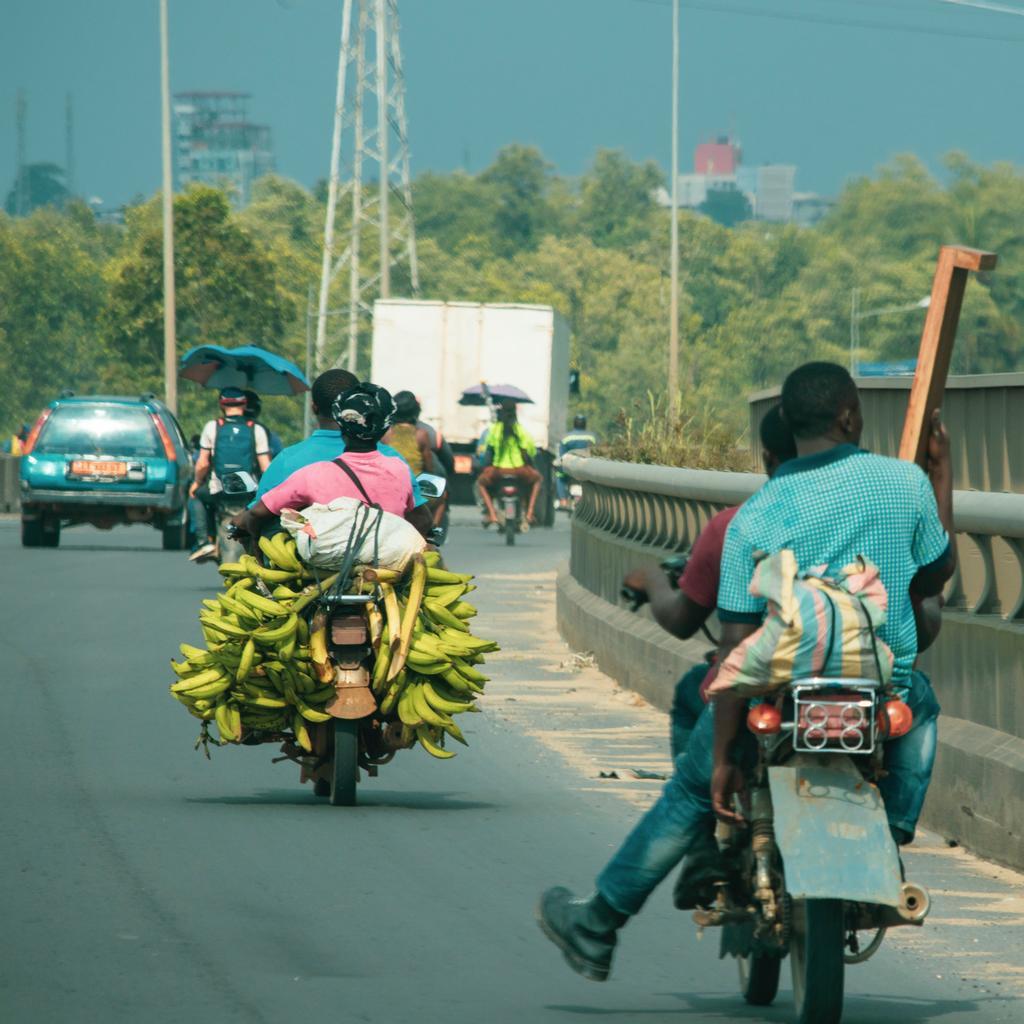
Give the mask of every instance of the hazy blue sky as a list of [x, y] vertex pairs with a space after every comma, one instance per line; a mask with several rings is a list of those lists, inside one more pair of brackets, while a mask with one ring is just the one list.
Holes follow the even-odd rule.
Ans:
[[[915, 151], [934, 166], [943, 152], [958, 147], [977, 159], [1024, 161], [1020, 111], [1024, 70], [1024, 18], [926, 0], [683, 0], [682, 165], [687, 167], [694, 143], [735, 125], [749, 162], [793, 162], [799, 166], [797, 188], [832, 193], [850, 176], [869, 172], [896, 152]], [[468, 163], [478, 171], [505, 142], [535, 143], [562, 173], [578, 174], [602, 146], [669, 165], [670, 0], [400, 0], [413, 170], [447, 170]], [[157, 0], [4, 0], [0, 26], [0, 187], [6, 192], [14, 173], [14, 104], [18, 86], [29, 94], [28, 158], [64, 163], [63, 95], [75, 95], [78, 187], [111, 205], [157, 188], [160, 168]], [[342, 0], [171, 0], [172, 89], [233, 89], [253, 92], [252, 116], [273, 128], [279, 171], [308, 185], [326, 173]], [[1000, 5], [1024, 9], [1023, 0], [1000, 0]]]

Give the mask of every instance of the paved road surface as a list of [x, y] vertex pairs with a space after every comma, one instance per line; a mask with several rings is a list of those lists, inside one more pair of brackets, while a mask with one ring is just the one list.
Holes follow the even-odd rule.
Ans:
[[[582, 890], [656, 788], [651, 782], [597, 781], [597, 769], [665, 765], [663, 717], [568, 654], [551, 629], [554, 569], [567, 552], [568, 528], [533, 532], [512, 552], [468, 522], [455, 530], [448, 559], [481, 574], [479, 631], [505, 643], [483, 713], [469, 723], [470, 749], [446, 764], [409, 751], [362, 788], [358, 809], [331, 809], [298, 785], [294, 766], [270, 764], [272, 748], [216, 750], [210, 763], [191, 750], [197, 724], [167, 697], [168, 661], [179, 641], [197, 639], [196, 608], [219, 577], [158, 549], [158, 534], [141, 526], [106, 534], [86, 528], [65, 531], [60, 550], [20, 550], [15, 522], [0, 522], [0, 634], [6, 741], [2, 781], [0, 1019], [11, 1024], [330, 1021], [480, 1023], [786, 1021], [791, 1004], [786, 991], [771, 1011], [749, 1011], [736, 1001], [733, 967], [716, 959], [714, 937], [699, 943], [686, 916], [671, 910], [667, 891], [627, 928], [612, 983], [589, 984], [568, 971], [532, 922], [533, 903], [541, 887], [562, 881]], [[847, 1024], [1024, 1020], [1024, 961], [1018, 943], [1024, 910], [1022, 878], [976, 861], [932, 839], [911, 860], [911, 873], [939, 890], [936, 926], [893, 943], [888, 955], [850, 973]]]

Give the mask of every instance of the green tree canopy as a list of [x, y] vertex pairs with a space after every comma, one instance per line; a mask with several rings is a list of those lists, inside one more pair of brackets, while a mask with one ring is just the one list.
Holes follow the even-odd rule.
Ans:
[[[970, 281], [953, 361], [954, 372], [1001, 371], [1024, 368], [1024, 174], [1010, 164], [977, 165], [962, 154], [950, 154], [942, 181], [912, 157], [903, 157], [844, 188], [827, 220], [812, 229], [747, 220], [729, 227], [695, 211], [680, 213], [680, 331], [686, 424], [712, 423], [737, 438], [746, 426], [748, 392], [778, 382], [798, 363], [810, 358], [850, 359], [851, 295], [858, 288], [862, 312], [900, 306], [900, 311], [862, 319], [857, 360], [902, 360], [915, 355], [924, 313], [913, 304], [929, 291], [939, 245], [956, 241], [998, 251], [999, 269]], [[662, 178], [655, 165], [633, 162], [618, 151], [601, 151], [581, 178], [557, 177], [537, 149], [519, 145], [503, 148], [483, 173], [421, 174], [413, 183], [422, 297], [429, 299], [548, 303], [569, 318], [573, 361], [582, 373], [583, 394], [575, 404], [603, 434], [618, 419], [665, 409], [669, 298], [669, 214], [652, 197]], [[162, 271], [160, 206], [155, 198], [129, 209], [124, 226], [99, 225], [79, 200], [13, 220], [0, 214], [0, 367], [8, 384], [0, 395], [0, 427], [13, 429], [62, 388], [136, 391], [160, 388], [162, 365]], [[174, 199], [180, 350], [203, 341], [264, 344], [304, 364], [307, 289], [319, 283], [326, 196], [278, 176], [259, 181], [248, 209], [234, 212], [222, 191], [194, 187]], [[302, 403], [283, 397], [265, 404], [265, 415], [288, 439], [296, 436]], [[187, 429], [196, 429], [211, 407], [210, 396], [185, 386], [181, 405]], [[378, 258], [378, 232], [368, 229], [361, 242], [370, 273]], [[402, 271], [392, 274], [392, 295], [410, 294], [409, 277]], [[343, 202], [337, 213], [337, 231], [346, 231], [350, 208]], [[347, 283], [337, 282], [332, 308], [347, 299]], [[362, 366], [367, 364], [369, 329], [361, 332]]]
[[[194, 186], [174, 199], [176, 303], [179, 356], [195, 345], [210, 343], [231, 345], [254, 344], [274, 348], [281, 342], [287, 322], [295, 315], [294, 306], [278, 287], [278, 269], [267, 251], [233, 216], [226, 193], [203, 186]], [[163, 329], [162, 236], [156, 216], [157, 199], [129, 213], [126, 228], [128, 245], [106, 268], [108, 297], [101, 321], [110, 357], [105, 370], [105, 384], [116, 390], [162, 389]]]
[[493, 188], [495, 197], [494, 222], [497, 251], [503, 256], [521, 250], [534, 248], [546, 230], [550, 230], [550, 209], [546, 201], [548, 179], [551, 168], [536, 148], [517, 144], [505, 147], [499, 152], [495, 160], [480, 176], [480, 183]]

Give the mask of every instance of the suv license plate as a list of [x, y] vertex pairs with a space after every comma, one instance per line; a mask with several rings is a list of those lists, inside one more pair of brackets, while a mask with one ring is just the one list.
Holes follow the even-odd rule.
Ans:
[[72, 476], [121, 478], [127, 475], [127, 463], [118, 461], [73, 460], [71, 464], [70, 471]]

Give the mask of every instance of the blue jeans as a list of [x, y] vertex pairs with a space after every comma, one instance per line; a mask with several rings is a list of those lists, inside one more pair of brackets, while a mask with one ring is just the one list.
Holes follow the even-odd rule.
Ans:
[[706, 705], [700, 694], [700, 687], [707, 673], [709, 666], [706, 662], [700, 662], [687, 671], [676, 684], [670, 715], [670, 747], [673, 761], [686, 750], [693, 731]]
[[[685, 752], [675, 759], [674, 772], [656, 804], [641, 819], [597, 878], [597, 890], [615, 910], [628, 915], [637, 914], [653, 891], [685, 856], [696, 836], [712, 827], [710, 785], [713, 763], [714, 705], [708, 705], [697, 723]], [[910, 676], [907, 700], [914, 714], [914, 725], [908, 734], [886, 745], [885, 766], [890, 774], [879, 784], [891, 826], [906, 843], [912, 839], [930, 780], [936, 751], [937, 719], [940, 710], [927, 675], [916, 671]], [[757, 753], [753, 737], [744, 730], [736, 747], [736, 760], [747, 763]]]
[[555, 478], [556, 492], [556, 496], [559, 501], [564, 502], [569, 499], [569, 488], [568, 479], [566, 475], [560, 471], [556, 471]]

